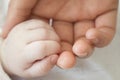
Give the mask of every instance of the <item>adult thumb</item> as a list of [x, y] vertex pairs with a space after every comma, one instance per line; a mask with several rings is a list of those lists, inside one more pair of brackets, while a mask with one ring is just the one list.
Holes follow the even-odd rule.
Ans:
[[29, 18], [30, 15], [33, 8], [37, 2], [37, 0], [11, 0], [9, 4], [7, 15], [7, 16], [4, 27], [3, 28], [2, 37], [5, 38], [13, 27], [21, 22], [27, 20], [25, 19]]

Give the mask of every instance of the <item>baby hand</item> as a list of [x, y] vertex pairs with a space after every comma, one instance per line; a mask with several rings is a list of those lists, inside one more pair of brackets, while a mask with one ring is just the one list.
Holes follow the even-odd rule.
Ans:
[[3, 41], [1, 49], [1, 57], [3, 66], [6, 71], [7, 72], [12, 75], [16, 75], [22, 77], [30, 78], [31, 77], [39, 77], [44, 75], [56, 64], [58, 57], [57, 53], [60, 53], [61, 50], [60, 49], [59, 38], [52, 27], [47, 24], [46, 23], [39, 20], [29, 20], [17, 25], [9, 34], [7, 38], [4, 40]]

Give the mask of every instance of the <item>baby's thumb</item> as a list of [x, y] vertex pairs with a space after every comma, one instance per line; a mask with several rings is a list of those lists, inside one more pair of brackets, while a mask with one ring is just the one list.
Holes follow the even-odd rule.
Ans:
[[46, 74], [53, 68], [57, 61], [58, 57], [58, 55], [52, 55], [48, 57], [47, 57], [41, 61], [36, 61], [32, 66], [31, 68], [30, 66], [30, 68], [26, 70], [26, 76], [24, 77], [31, 78], [40, 77], [45, 75]]

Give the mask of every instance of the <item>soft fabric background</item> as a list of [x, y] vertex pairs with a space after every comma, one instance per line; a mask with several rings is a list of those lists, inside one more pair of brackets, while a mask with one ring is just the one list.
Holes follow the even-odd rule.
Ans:
[[[104, 48], [100, 49], [96, 49], [96, 50], [93, 55], [92, 57], [91, 55], [91, 59], [96, 62], [96, 63], [101, 65], [111, 76], [113, 79], [114, 80], [120, 80], [120, 5], [119, 7], [118, 20], [117, 29], [117, 33], [114, 39], [110, 45]], [[0, 0], [0, 27], [3, 25], [5, 12], [3, 11], [6, 11], [6, 8], [1, 5], [5, 3], [2, 1], [8, 1], [6, 0]]]

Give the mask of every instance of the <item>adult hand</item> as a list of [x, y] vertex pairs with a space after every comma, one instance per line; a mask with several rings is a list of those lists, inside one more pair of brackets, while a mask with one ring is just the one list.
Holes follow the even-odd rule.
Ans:
[[[109, 44], [112, 40], [114, 36], [115, 32], [116, 20], [118, 4], [118, 0], [73, 0], [11, 0], [10, 3], [8, 14], [5, 26], [3, 30], [3, 36], [6, 37], [10, 30], [17, 24], [29, 19], [33, 18], [37, 18], [45, 20], [47, 23], [52, 17], [53, 21], [52, 25], [60, 37], [63, 50], [58, 60], [58, 65], [63, 68], [72, 67], [70, 66], [74, 65], [75, 59], [75, 55], [74, 57], [73, 53], [78, 56], [81, 57], [85, 57], [91, 54], [95, 47], [103, 47]], [[68, 65], [68, 61], [72, 61], [73, 59], [73, 61], [69, 67]], [[66, 56], [71, 55], [71, 58], [70, 58]]]

